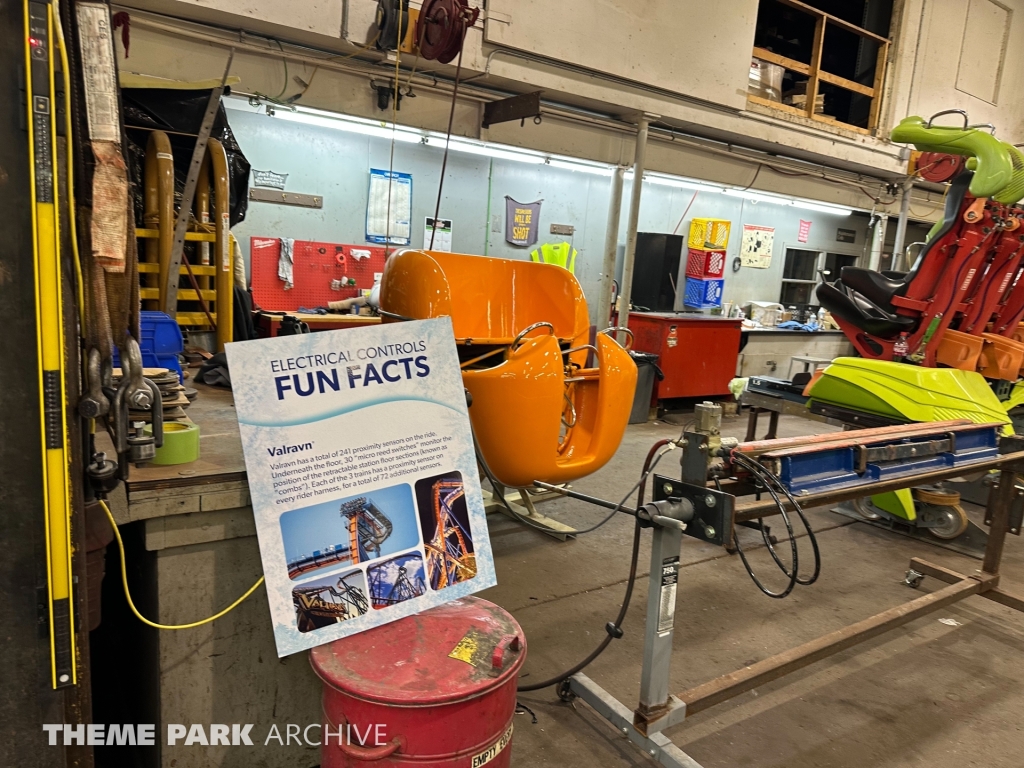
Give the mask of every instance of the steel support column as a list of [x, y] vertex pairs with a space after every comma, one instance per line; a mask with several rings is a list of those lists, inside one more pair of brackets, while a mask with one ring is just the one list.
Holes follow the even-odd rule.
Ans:
[[[630, 306], [639, 215], [645, 167], [646, 150], [650, 119], [655, 116], [644, 114], [639, 120], [636, 140], [632, 186], [621, 283], [618, 302], [618, 325], [627, 328]], [[625, 343], [625, 333], [618, 334], [620, 343]]]
[[604, 255], [600, 277], [597, 305], [595, 309], [595, 324], [599, 330], [609, 327], [611, 314], [611, 292], [617, 254], [619, 229], [621, 213], [625, 168], [619, 165], [615, 170], [611, 180], [611, 189]]

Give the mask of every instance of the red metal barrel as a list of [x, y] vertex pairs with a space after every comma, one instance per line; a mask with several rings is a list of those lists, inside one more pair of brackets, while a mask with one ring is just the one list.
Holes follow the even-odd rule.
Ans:
[[311, 650], [311, 665], [324, 684], [323, 705], [325, 720], [322, 754], [322, 768], [352, 768], [356, 766], [438, 768], [505, 768], [509, 767], [518, 672], [525, 660], [526, 647], [521, 628], [509, 613], [486, 600], [468, 597]]

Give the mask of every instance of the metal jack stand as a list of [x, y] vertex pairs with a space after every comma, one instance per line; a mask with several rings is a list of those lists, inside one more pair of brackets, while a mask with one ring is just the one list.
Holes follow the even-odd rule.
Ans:
[[683, 721], [686, 715], [686, 704], [669, 692], [678, 575], [683, 534], [723, 546], [731, 544], [734, 496], [706, 487], [709, 453], [721, 445], [718, 429], [721, 416], [721, 406], [706, 404], [697, 407], [699, 432], [687, 432], [684, 436], [682, 481], [655, 475], [654, 480], [654, 501], [681, 500], [692, 510], [692, 516], [682, 526], [660, 517], [653, 520], [650, 573], [639, 706], [634, 713], [587, 676], [579, 673], [563, 683], [559, 693], [564, 700], [579, 697], [661, 765], [671, 768], [700, 768], [699, 764], [660, 732]]
[[[904, 584], [917, 588], [926, 575], [950, 585], [675, 695], [669, 693], [674, 615], [682, 533], [731, 549], [734, 526], [779, 513], [774, 500], [754, 500], [737, 504], [731, 493], [705, 488], [708, 471], [716, 473], [716, 457], [730, 448], [718, 434], [714, 412], [701, 411], [716, 406], [698, 406], [698, 432], [685, 433], [681, 481], [655, 476], [654, 499], [662, 499], [633, 513], [654, 525], [640, 698], [633, 712], [587, 676], [578, 674], [565, 681], [558, 691], [563, 700], [582, 699], [657, 762], [668, 768], [699, 768], [699, 764], [661, 733], [690, 716], [975, 594], [1024, 613], [1024, 597], [1001, 588], [999, 570], [1006, 534], [1024, 531], [1024, 497], [1018, 495], [1016, 477], [1024, 473], [1024, 438], [1004, 438], [1000, 447], [1002, 453], [970, 464], [973, 471], [1001, 470], [999, 485], [990, 492], [985, 519], [990, 528], [982, 569], [967, 575], [918, 558], [912, 560]], [[863, 485], [800, 495], [803, 507], [825, 506], [860, 497], [948, 479], [963, 474], [963, 467], [946, 466]], [[686, 508], [688, 515], [670, 514], [676, 521], [648, 513], [656, 504], [674, 504], [676, 509]], [[724, 488], [749, 495], [752, 486], [726, 481]], [[605, 503], [569, 492], [572, 497]]]

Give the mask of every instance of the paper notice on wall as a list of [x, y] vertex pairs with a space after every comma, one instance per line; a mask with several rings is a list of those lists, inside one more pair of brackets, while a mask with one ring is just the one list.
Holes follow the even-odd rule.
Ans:
[[774, 228], [751, 225], [744, 225], [740, 256], [742, 266], [764, 269], [770, 268], [774, 244]]
[[366, 220], [366, 241], [375, 243], [397, 245], [409, 245], [411, 236], [412, 178], [410, 174], [371, 169]]
[[798, 242], [803, 243], [808, 243], [812, 222], [804, 220], [799, 220], [798, 238]]
[[284, 656], [369, 629], [493, 586], [496, 581], [463, 385], [450, 317], [345, 330], [296, 335], [229, 344], [227, 352], [278, 654]]
[[437, 225], [435, 230], [434, 217], [425, 217], [424, 249], [447, 252], [452, 252], [452, 220], [442, 219], [437, 219]]

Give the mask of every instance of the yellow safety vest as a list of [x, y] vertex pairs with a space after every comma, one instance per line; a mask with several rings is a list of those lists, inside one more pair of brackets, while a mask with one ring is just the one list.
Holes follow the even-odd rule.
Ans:
[[567, 241], [557, 243], [547, 243], [531, 252], [532, 261], [555, 265], [566, 269], [574, 274], [574, 267], [577, 251]]

